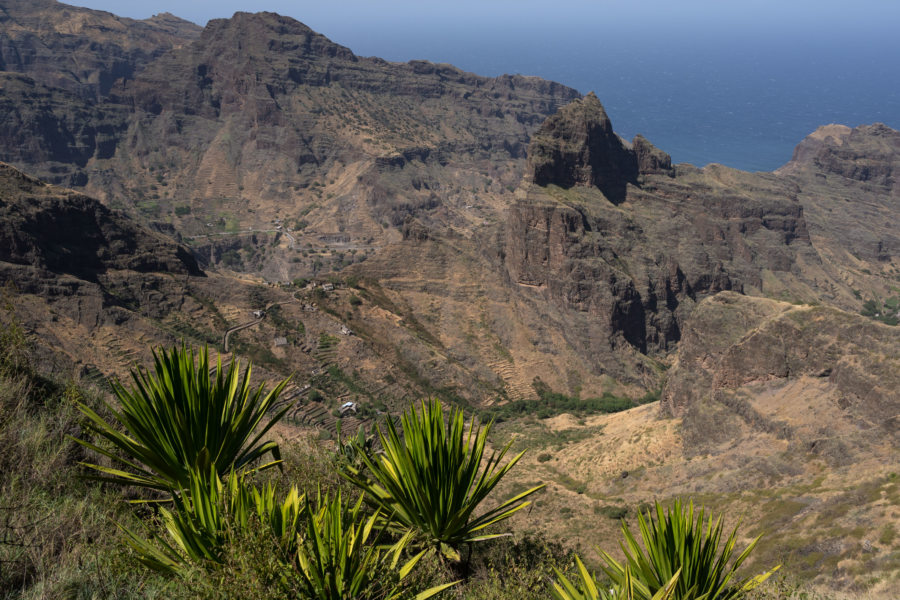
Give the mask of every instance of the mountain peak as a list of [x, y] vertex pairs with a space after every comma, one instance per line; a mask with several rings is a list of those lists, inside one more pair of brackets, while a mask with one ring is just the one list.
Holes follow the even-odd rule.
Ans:
[[597, 96], [592, 92], [582, 98], [574, 100], [545, 121], [529, 145], [529, 161], [528, 178], [535, 184], [541, 186], [552, 184], [567, 188], [575, 186], [589, 186], [599, 188], [612, 202], [617, 203], [623, 200], [627, 183], [637, 182], [638, 167], [633, 150], [625, 144], [613, 130], [611, 122]]
[[270, 12], [249, 13], [245, 12], [236, 12], [231, 19], [216, 19], [209, 21], [201, 36], [200, 45], [220, 46], [222, 42], [229, 44], [239, 41], [240, 45], [251, 51], [267, 52], [278, 51], [296, 53], [304, 57], [320, 56], [356, 60], [355, 56], [351, 50], [332, 41], [295, 19]]

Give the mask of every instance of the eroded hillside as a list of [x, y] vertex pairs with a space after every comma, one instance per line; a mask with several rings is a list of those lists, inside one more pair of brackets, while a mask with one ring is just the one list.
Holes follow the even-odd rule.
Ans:
[[530, 450], [517, 485], [552, 482], [528, 522], [582, 544], [596, 543], [646, 501], [688, 495], [749, 524], [749, 533], [767, 532], [759, 564], [784, 559], [797, 573], [843, 587], [871, 585], [889, 595], [900, 567], [895, 529], [900, 507], [897, 476], [900, 328], [887, 325], [900, 300], [897, 166], [900, 134], [882, 125], [821, 128], [800, 144], [791, 162], [775, 173], [747, 173], [715, 165], [678, 165], [640, 135], [630, 142], [619, 138], [598, 99], [552, 82], [521, 76], [487, 78], [419, 60], [403, 64], [358, 56], [291, 19], [264, 12], [211, 21], [203, 31], [168, 15], [136, 22], [51, 2], [6, 2], [0, 14], [0, 157], [16, 166], [0, 166], [0, 271], [9, 305], [55, 369], [96, 384], [148, 361], [151, 346], [207, 342], [226, 360], [252, 358], [258, 380], [294, 376], [284, 401], [294, 403], [285, 437], [309, 425], [334, 436], [342, 404], [354, 401], [361, 412], [343, 419], [345, 430], [423, 396], [438, 395], [482, 414], [500, 415], [503, 405], [565, 399], [662, 399], [615, 415], [567, 414], [502, 423], [498, 436]]

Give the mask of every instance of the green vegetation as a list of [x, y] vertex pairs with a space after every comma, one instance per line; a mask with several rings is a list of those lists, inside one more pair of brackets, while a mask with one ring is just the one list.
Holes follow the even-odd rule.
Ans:
[[760, 538], [755, 538], [740, 555], [734, 557], [737, 534], [737, 526], [731, 533], [722, 547], [721, 540], [723, 529], [722, 516], [714, 522], [711, 514], [704, 527], [704, 509], [700, 509], [695, 518], [693, 502], [684, 508], [679, 500], [666, 512], [657, 502], [655, 521], [650, 513], [638, 515], [640, 534], [643, 546], [639, 544], [627, 525], [623, 523], [622, 530], [625, 541], [620, 544], [625, 556], [624, 566], [605, 551], [599, 551], [606, 564], [602, 569], [617, 586], [626, 586], [633, 575], [636, 598], [650, 599], [661, 590], [670, 586], [673, 578], [677, 577], [672, 600], [692, 600], [701, 599], [732, 600], [742, 597], [772, 575], [778, 568], [735, 582], [735, 573], [753, 550]]
[[210, 464], [220, 476], [232, 471], [245, 472], [261, 457], [271, 454], [275, 460], [252, 469], [265, 469], [280, 463], [279, 447], [273, 442], [261, 442], [262, 437], [286, 412], [287, 406], [262, 425], [267, 412], [287, 382], [283, 381], [264, 397], [262, 385], [254, 392], [250, 386], [250, 366], [241, 376], [239, 360], [234, 361], [224, 375], [220, 359], [215, 370], [215, 380], [211, 379], [208, 353], [205, 348], [200, 351], [197, 364], [193, 350], [175, 348], [154, 352], [155, 374], [139, 369], [132, 374], [133, 388], [127, 391], [119, 382], [112, 385], [122, 408], [120, 412], [108, 405], [116, 426], [110, 423], [87, 405], [79, 404], [79, 408], [89, 419], [87, 428], [106, 440], [112, 447], [102, 447], [80, 438], [76, 441], [118, 464], [120, 469], [90, 463], [85, 465], [100, 473], [96, 477], [104, 481], [173, 493], [190, 486], [192, 469], [205, 462]]
[[220, 259], [221, 263], [227, 267], [232, 268], [241, 268], [243, 265], [243, 260], [239, 252], [234, 249], [224, 251]]
[[[362, 510], [362, 496], [352, 508], [344, 504], [339, 496], [333, 500], [319, 498], [317, 512], [306, 502], [306, 533], [297, 553], [301, 597], [327, 600], [338, 600], [364, 598], [389, 600], [401, 597], [404, 591], [402, 584], [426, 552], [420, 552], [399, 565], [401, 556], [411, 537], [411, 532], [384, 550], [373, 543], [383, 531], [376, 527], [381, 515], [377, 512], [365, 519]], [[424, 600], [455, 584], [450, 582], [428, 589], [415, 595], [415, 600]]]
[[285, 317], [283, 309], [280, 305], [273, 305], [268, 310], [266, 316], [277, 329], [281, 333], [282, 333], [291, 344], [296, 344], [300, 342], [305, 332], [305, 327], [301, 320], [292, 321]]
[[864, 303], [860, 314], [888, 325], [895, 326], [900, 324], [900, 297], [896, 296], [892, 296], [883, 301], [872, 299], [868, 300]]
[[491, 407], [481, 412], [481, 419], [493, 419], [500, 422], [528, 415], [535, 415], [539, 418], [549, 418], [566, 412], [578, 416], [620, 412], [658, 399], [659, 392], [651, 392], [637, 401], [605, 392], [601, 397], [587, 398], [583, 399], [552, 391], [544, 382], [537, 378], [532, 384], [539, 397], [535, 400], [526, 399]]
[[[666, 543], [647, 544], [647, 570], [627, 562], [617, 583], [599, 582], [561, 546], [533, 537], [506, 538], [497, 525], [528, 504], [526, 498], [542, 486], [536, 485], [484, 512], [488, 497], [521, 454], [502, 465], [508, 446], [485, 457], [485, 441], [490, 427], [466, 426], [458, 408], [445, 417], [438, 401], [408, 410], [398, 432], [391, 423], [378, 437], [386, 454], [373, 454], [373, 436], [362, 433], [333, 451], [312, 441], [277, 448], [260, 434], [272, 423], [257, 417], [270, 394], [251, 393], [243, 378], [223, 374], [212, 380], [203, 354], [180, 349], [155, 353], [155, 372], [137, 371], [130, 391], [114, 384], [121, 407], [114, 407], [68, 383], [60, 383], [34, 372], [23, 329], [13, 322], [0, 331], [0, 522], [0, 597], [317, 598], [326, 599], [426, 598], [454, 585], [459, 598], [513, 600], [597, 598], [620, 600], [678, 598], [670, 581], [650, 596], [641, 595], [648, 576], [671, 568], [673, 548], [696, 548], [700, 536], [708, 548], [717, 548], [721, 521], [698, 537], [703, 513], [696, 523], [688, 516], [671, 526], [657, 509], [659, 524], [642, 524], [642, 531], [667, 531]], [[421, 515], [410, 527], [401, 514], [423, 506], [436, 522], [451, 514], [442, 539], [423, 531]], [[208, 424], [227, 413], [232, 424], [257, 422], [252, 436], [241, 426], [223, 428], [229, 444], [214, 436]], [[101, 468], [87, 471], [120, 485], [96, 485], [96, 477], [80, 478], [78, 464], [95, 461], [99, 451]], [[764, 576], [731, 584], [729, 579], [752, 545], [724, 572], [726, 591], [758, 583]], [[234, 388], [230, 412], [211, 396], [220, 388]], [[727, 562], [735, 539], [732, 533], [717, 564]], [[697, 567], [684, 565], [677, 581], [688, 580]], [[383, 476], [395, 465], [403, 477], [391, 480]], [[156, 500], [135, 506], [121, 500]], [[366, 489], [362, 496], [354, 498], [355, 484]], [[205, 403], [197, 401], [205, 389], [210, 395]], [[284, 469], [266, 469], [275, 459]], [[626, 532], [626, 550], [635, 542]], [[893, 541], [893, 529], [882, 536]]]
[[296, 552], [299, 521], [305, 508], [303, 501], [296, 488], [292, 488], [283, 502], [276, 502], [274, 487], [269, 486], [259, 489], [232, 471], [224, 482], [210, 465], [192, 468], [189, 485], [171, 498], [175, 510], [159, 507], [159, 517], [164, 527], [166, 540], [151, 529], [149, 540], [126, 529], [127, 542], [135, 551], [139, 560], [151, 569], [169, 575], [190, 576], [194, 564], [221, 564], [229, 546], [234, 544], [242, 529], [232, 524], [247, 524], [256, 516], [271, 531], [273, 539], [278, 541], [277, 549], [283, 556]]
[[421, 404], [420, 411], [413, 407], [402, 416], [402, 440], [391, 420], [387, 424], [387, 433], [377, 431], [384, 453], [376, 457], [361, 456], [368, 473], [351, 467], [346, 474], [348, 479], [363, 490], [369, 503], [384, 511], [395, 525], [415, 533], [418, 542], [453, 561], [461, 561], [460, 548], [464, 544], [496, 538], [503, 534], [487, 534], [485, 529], [508, 518], [529, 504], [526, 498], [545, 486], [541, 485], [525, 491], [476, 516], [475, 511], [525, 452], [518, 454], [503, 466], [499, 466], [509, 449], [509, 445], [492, 454], [483, 462], [485, 446], [491, 425], [484, 427], [471, 423], [466, 433], [462, 410], [452, 408], [445, 424], [441, 402], [435, 400]]
[[576, 555], [577, 572], [577, 583], [571, 583], [562, 572], [557, 572], [558, 581], [554, 582], [551, 594], [555, 600], [645, 600], [668, 600], [674, 597], [675, 588], [680, 575], [680, 571], [675, 573], [669, 582], [650, 596], [646, 595], [646, 591], [641, 586], [640, 582], [636, 581], [632, 575], [630, 566], [626, 566], [621, 584], [608, 590], [599, 586], [580, 559]]
[[79, 476], [78, 462], [87, 459], [87, 451], [69, 437], [83, 435], [76, 403], [88, 404], [102, 414], [106, 407], [95, 396], [68, 380], [36, 370], [24, 329], [8, 310], [0, 314], [0, 500], [0, 598], [180, 597], [165, 580], [148, 573], [121, 551], [115, 520], [130, 527], [140, 524], [117, 490], [113, 492]]
[[603, 506], [595, 507], [595, 512], [613, 520], [620, 520], [626, 518], [629, 512], [628, 508], [625, 506], [605, 505]]

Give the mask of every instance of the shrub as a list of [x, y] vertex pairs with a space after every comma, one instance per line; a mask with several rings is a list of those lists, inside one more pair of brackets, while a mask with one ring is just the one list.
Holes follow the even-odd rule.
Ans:
[[[664, 587], [655, 592], [651, 598], [632, 575], [630, 566], [626, 566], [621, 583], [610, 589], [605, 589], [598, 584], [587, 570], [578, 556], [575, 557], [578, 572], [576, 582], [569, 581], [562, 572], [556, 570], [557, 579], [551, 590], [551, 596], [556, 600], [641, 600], [645, 598], [649, 600], [668, 600], [673, 597], [674, 592], [680, 573], [676, 572]], [[704, 600], [712, 600], [704, 597]]]
[[755, 538], [740, 555], [734, 558], [737, 527], [729, 535], [724, 545], [720, 548], [723, 525], [721, 516], [714, 523], [711, 515], [704, 525], [704, 509], [695, 516], [693, 502], [685, 508], [677, 500], [669, 511], [664, 511], [660, 504], [656, 502], [656, 520], [650, 513], [638, 515], [641, 539], [646, 550], [642, 549], [626, 524], [621, 525], [625, 541], [619, 543], [625, 555], [624, 566], [603, 550], [599, 552], [606, 563], [603, 570], [616, 585], [621, 586], [632, 576], [640, 598], [650, 598], [660, 590], [667, 587], [675, 574], [680, 572], [672, 597], [673, 600], [691, 600], [698, 598], [729, 600], [740, 598], [771, 576], [780, 565], [765, 573], [738, 581], [734, 580], [736, 571], [751, 553], [760, 538]]
[[172, 575], [188, 576], [194, 567], [214, 563], [221, 563], [224, 552], [233, 542], [235, 535], [246, 531], [252, 520], [258, 520], [271, 537], [273, 549], [280, 550], [279, 555], [286, 559], [295, 555], [301, 519], [308, 504], [294, 486], [281, 503], [275, 501], [275, 488], [271, 485], [259, 489], [232, 472], [223, 483], [211, 464], [191, 469], [190, 485], [173, 496], [174, 511], [161, 507], [159, 511], [169, 542], [151, 532], [149, 540], [126, 529], [127, 541], [137, 554], [138, 559], [153, 570]]
[[475, 512], [508, 471], [515, 465], [524, 453], [518, 454], [501, 468], [500, 464], [509, 449], [509, 445], [484, 460], [484, 449], [491, 425], [482, 428], [473, 422], [466, 431], [461, 409], [452, 409], [445, 423], [440, 400], [433, 400], [421, 404], [421, 411], [412, 406], [402, 417], [402, 436], [398, 434], [393, 422], [388, 421], [386, 434], [378, 429], [379, 440], [384, 450], [383, 454], [375, 457], [360, 456], [372, 477], [365, 475], [358, 469], [350, 467], [344, 475], [365, 492], [367, 501], [390, 517], [400, 528], [412, 530], [423, 544], [449, 559], [460, 562], [459, 549], [463, 544], [495, 538], [502, 534], [485, 534], [484, 529], [503, 520], [531, 503], [524, 499], [545, 486], [541, 485], [525, 491], [476, 516]]
[[621, 520], [628, 516], [628, 508], [623, 506], [605, 505], [598, 508], [596, 512], [606, 517], [615, 520]]
[[[123, 428], [124, 432], [84, 404], [77, 405], [88, 418], [87, 427], [110, 443], [112, 448], [102, 447], [80, 439], [74, 441], [107, 457], [122, 468], [82, 463], [101, 474], [96, 479], [173, 493], [191, 486], [190, 470], [201, 465], [204, 455], [220, 477], [234, 470], [240, 473], [269, 468], [280, 463], [280, 453], [275, 441], [261, 442], [262, 438], [290, 407], [286, 405], [262, 425], [266, 415], [289, 380], [283, 381], [263, 397], [263, 385], [253, 392], [250, 386], [251, 366], [241, 376], [239, 361], [235, 360], [224, 375], [220, 360], [217, 365], [215, 379], [211, 379], [207, 348], [201, 349], [197, 362], [193, 351], [183, 347], [154, 352], [155, 375], [140, 368], [132, 372], [133, 387], [128, 391], [118, 382], [113, 382], [113, 389], [122, 406], [121, 412], [107, 406], [116, 423]], [[270, 454], [274, 460], [261, 466], [252, 466], [256, 461]]]
[[[297, 552], [299, 591], [302, 597], [325, 600], [366, 599], [390, 600], [401, 596], [404, 591], [403, 582], [426, 552], [421, 551], [401, 565], [399, 561], [410, 540], [411, 533], [384, 549], [375, 543], [383, 530], [378, 530], [379, 512], [365, 518], [362, 512], [362, 497], [352, 507], [343, 503], [339, 495], [335, 499], [319, 498], [317, 511], [306, 502], [306, 530]], [[417, 593], [416, 600], [424, 600], [455, 584], [451, 582]]]

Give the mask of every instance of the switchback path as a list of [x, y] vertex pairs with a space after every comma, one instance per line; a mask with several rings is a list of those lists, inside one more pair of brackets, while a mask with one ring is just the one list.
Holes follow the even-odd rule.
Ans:
[[295, 299], [283, 302], [277, 302], [271, 303], [264, 308], [262, 312], [262, 316], [254, 320], [241, 324], [232, 327], [227, 330], [224, 335], [223, 344], [225, 353], [229, 353], [228, 341], [231, 334], [244, 329], [260, 323], [264, 320], [266, 315], [271, 308], [284, 304], [289, 304], [299, 302], [299, 300], [295, 298]]

